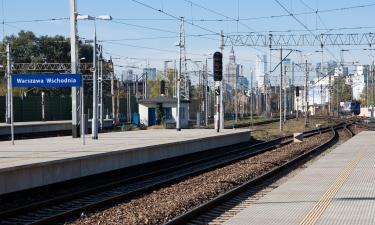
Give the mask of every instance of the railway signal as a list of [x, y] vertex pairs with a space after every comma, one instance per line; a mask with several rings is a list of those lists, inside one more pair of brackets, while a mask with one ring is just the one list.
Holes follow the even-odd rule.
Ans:
[[214, 81], [222, 81], [222, 57], [223, 57], [221, 52], [215, 52], [213, 56], [213, 63], [214, 77]]
[[213, 70], [215, 85], [215, 93], [217, 102], [216, 113], [216, 127], [218, 133], [220, 129], [220, 83], [221, 85], [223, 71], [222, 70], [222, 60], [223, 56], [221, 52], [215, 52], [213, 56]]

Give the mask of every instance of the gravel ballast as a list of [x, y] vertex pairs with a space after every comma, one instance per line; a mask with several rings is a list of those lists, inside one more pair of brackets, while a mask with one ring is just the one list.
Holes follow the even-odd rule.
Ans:
[[126, 224], [130, 225], [149, 224], [162, 224], [183, 213], [249, 180], [266, 172], [267, 171], [296, 157], [328, 140], [332, 135], [331, 131], [319, 135], [307, 138], [301, 143], [292, 143], [279, 148], [227, 166], [193, 177], [167, 187], [165, 187], [138, 197], [127, 202], [121, 203], [94, 213], [90, 213], [74, 221], [70, 221], [65, 224]]

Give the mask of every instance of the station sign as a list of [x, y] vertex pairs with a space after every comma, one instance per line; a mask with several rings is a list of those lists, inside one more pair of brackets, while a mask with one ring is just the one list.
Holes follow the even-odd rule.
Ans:
[[12, 86], [15, 87], [70, 87], [76, 87], [81, 86], [81, 74], [13, 74], [12, 77]]

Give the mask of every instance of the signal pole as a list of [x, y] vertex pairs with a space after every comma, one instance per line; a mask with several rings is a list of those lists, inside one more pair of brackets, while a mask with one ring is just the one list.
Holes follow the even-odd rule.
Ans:
[[220, 99], [222, 75], [222, 56], [223, 56], [221, 52], [215, 52], [213, 56], [213, 70], [215, 85], [215, 92], [217, 104], [216, 111], [216, 128], [217, 132], [219, 132], [221, 125], [220, 127], [221, 119], [220, 121], [221, 113], [221, 104]]

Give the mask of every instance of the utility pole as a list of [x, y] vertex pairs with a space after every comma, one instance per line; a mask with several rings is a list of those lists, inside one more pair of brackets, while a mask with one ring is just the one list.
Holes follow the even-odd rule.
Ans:
[[253, 74], [254, 76], [253, 71], [251, 71], [251, 80], [250, 95], [250, 121], [252, 127], [253, 125]]
[[269, 92], [268, 86], [269, 84], [269, 77], [271, 76], [272, 70], [272, 62], [271, 64], [272, 56], [272, 34], [269, 34], [269, 73], [267, 76], [267, 77], [264, 82], [265, 82], [265, 86], [266, 106], [266, 116], [267, 118], [270, 116], [271, 108], [271, 95]]
[[205, 125], [207, 128], [208, 124], [208, 89], [208, 59], [206, 55], [205, 62], [204, 79], [204, 100], [205, 108], [204, 106], [205, 114]]
[[119, 121], [120, 117], [120, 82], [121, 81], [117, 80], [117, 93], [116, 104], [117, 102], [116, 107], [117, 105], [116, 110], [116, 116], [118, 124], [120, 120]]
[[176, 60], [174, 60], [174, 65], [173, 69], [174, 67], [173, 74], [173, 97], [176, 97], [177, 87], [177, 79], [178, 73], [177, 71]]
[[371, 67], [372, 79], [372, 121], [374, 118], [374, 114], [375, 114], [374, 110], [375, 98], [375, 91], [374, 76], [375, 75], [374, 72], [374, 56], [372, 56], [372, 63]]
[[370, 106], [369, 105], [368, 88], [369, 90], [368, 85], [369, 87], [369, 79], [370, 71], [367, 71], [366, 78], [366, 87], [365, 85], [366, 89], [366, 93], [365, 97], [366, 107]]
[[[70, 34], [71, 56], [71, 72], [72, 74], [76, 74], [78, 70], [77, 64], [78, 56], [78, 45], [77, 38], [78, 40], [77, 29], [77, 16], [78, 14], [77, 9], [77, 5], [76, 0], [70, 0]], [[72, 87], [71, 89], [72, 107], [72, 137], [74, 138], [78, 138], [79, 136], [79, 97], [80, 95], [78, 87]]]
[[7, 70], [8, 86], [7, 93], [9, 108], [8, 116], [10, 117], [11, 131], [11, 135], [12, 145], [14, 145], [14, 117], [13, 96], [12, 77], [12, 49], [10, 44], [8, 43], [6, 47], [7, 57]]
[[184, 20], [184, 17], [180, 17], [180, 29], [179, 38], [180, 36], [179, 43], [179, 75], [177, 79], [177, 101], [176, 120], [176, 129], [177, 131], [181, 131], [180, 124], [180, 86], [180, 82], [182, 75], [182, 32]]
[[235, 115], [234, 120], [235, 120], [234, 123], [237, 124], [238, 120], [238, 116], [237, 118], [238, 112], [238, 96], [237, 87], [238, 89], [237, 84], [237, 71], [235, 75], [234, 73], [235, 78], [234, 81], [235, 79], [234, 90], [234, 113], [235, 113], [234, 117]]
[[[318, 81], [320, 80], [320, 76], [323, 76], [323, 61], [324, 53], [323, 48], [324, 50], [323, 39], [323, 34], [321, 34], [321, 36], [319, 37], [321, 37], [320, 41], [321, 45], [321, 60], [320, 73], [318, 77]], [[321, 103], [321, 116], [323, 112], [323, 88], [321, 83], [320, 87], [320, 91]], [[328, 72], [328, 69], [327, 70]]]
[[[112, 109], [112, 114], [111, 116], [114, 124], [115, 124], [117, 120], [116, 121], [115, 106], [115, 102], [114, 85], [114, 72], [115, 71], [111, 71], [111, 93]], [[112, 70], [113, 70], [113, 63], [112, 59], [110, 59], [111, 69]]]
[[309, 74], [308, 70], [308, 66], [307, 59], [305, 61], [305, 88], [304, 86], [305, 92], [304, 96], [305, 98], [305, 119], [304, 124], [305, 128], [307, 127], [308, 119], [308, 76]]
[[103, 100], [103, 63], [102, 50], [102, 46], [100, 45], [98, 46], [99, 54], [99, 79], [98, 77], [99, 85], [99, 116], [100, 128], [102, 131], [103, 127], [104, 120], [103, 113], [103, 105], [104, 107]]
[[6, 122], [7, 124], [11, 124], [11, 108], [12, 86], [11, 75], [9, 71], [10, 67], [11, 51], [11, 47], [9, 43], [6, 45], [7, 61], [7, 84], [6, 103]]
[[288, 106], [287, 101], [287, 84], [286, 86], [287, 82], [287, 70], [285, 65], [284, 70], [284, 78], [283, 78], [285, 83], [284, 86], [284, 105], [283, 103], [284, 108], [283, 123], [287, 122], [286, 121], [287, 107]]
[[282, 98], [283, 80], [283, 63], [282, 48], [280, 48], [280, 82], [279, 99], [279, 125], [280, 131], [283, 131], [283, 125], [282, 108]]
[[[223, 94], [223, 81], [221, 81], [220, 84], [220, 94], [219, 98], [220, 102], [220, 129], [224, 130], [224, 111]], [[220, 38], [220, 49], [222, 54], [223, 54], [224, 48], [224, 35], [222, 30], [221, 29]]]
[[96, 29], [95, 19], [94, 21], [93, 20], [94, 24], [93, 45], [93, 108], [92, 127], [92, 139], [98, 139], [98, 82], [97, 84], [98, 79], [97, 70], [98, 70], [97, 61], [97, 53], [96, 55], [97, 49]]

